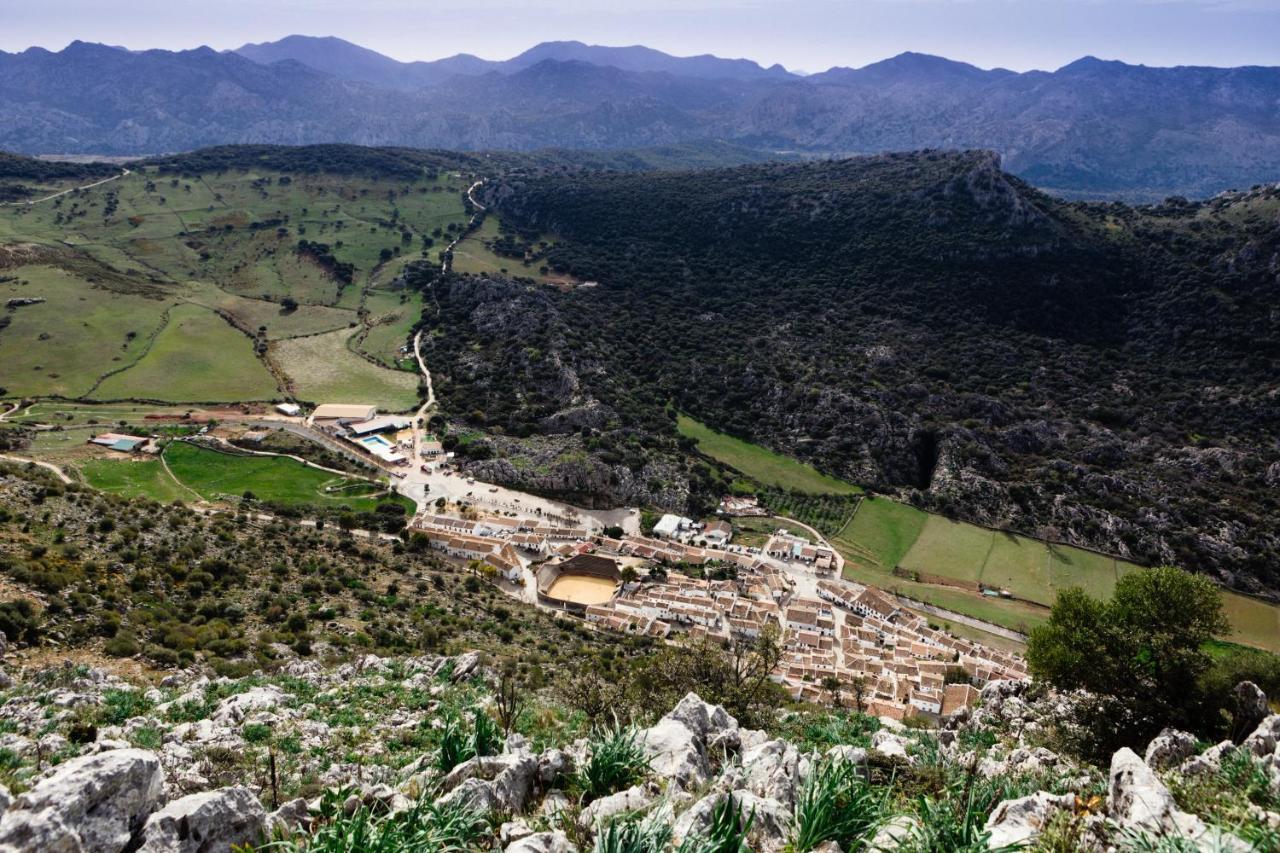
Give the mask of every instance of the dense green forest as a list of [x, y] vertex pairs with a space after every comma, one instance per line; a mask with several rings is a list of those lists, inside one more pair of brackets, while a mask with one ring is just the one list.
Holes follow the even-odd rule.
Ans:
[[678, 445], [670, 417], [678, 407], [714, 427], [809, 461], [835, 475], [950, 515], [1119, 552], [1143, 563], [1174, 563], [1209, 572], [1245, 589], [1275, 588], [1280, 522], [1272, 487], [1280, 480], [1277, 434], [1275, 299], [1280, 191], [1272, 187], [1193, 204], [1177, 198], [1150, 208], [1061, 202], [1004, 173], [989, 152], [926, 152], [799, 165], [768, 164], [701, 172], [513, 176], [486, 184], [485, 196], [510, 231], [558, 235], [545, 260], [553, 269], [599, 285], [563, 293], [516, 281], [456, 280], [435, 290], [438, 303], [424, 320], [434, 330], [429, 357], [451, 410], [481, 425], [520, 435], [576, 433], [638, 472]]

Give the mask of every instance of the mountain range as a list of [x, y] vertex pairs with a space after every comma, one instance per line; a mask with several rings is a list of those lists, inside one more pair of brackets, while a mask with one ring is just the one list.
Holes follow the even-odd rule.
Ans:
[[1173, 194], [1201, 196], [1280, 179], [1280, 67], [1145, 67], [1086, 57], [1053, 72], [989, 69], [911, 52], [860, 68], [835, 68], [807, 77], [739, 58], [677, 57], [644, 47], [602, 47], [573, 42], [546, 42], [504, 62], [462, 54], [431, 62], [401, 62], [339, 39], [295, 36], [222, 53], [211, 49], [134, 51], [78, 41], [55, 53], [41, 48], [0, 54], [0, 148], [27, 153], [151, 154], [225, 143], [347, 143], [484, 150], [554, 147], [606, 149], [724, 141], [758, 150], [821, 157], [911, 149], [990, 149], [1001, 155], [1004, 168], [1051, 192], [1071, 197], [1119, 197], [1149, 201]]

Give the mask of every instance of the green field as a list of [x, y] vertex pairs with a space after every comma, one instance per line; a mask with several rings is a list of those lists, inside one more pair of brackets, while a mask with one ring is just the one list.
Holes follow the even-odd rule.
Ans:
[[[164, 452], [164, 459], [178, 481], [207, 500], [239, 499], [246, 491], [252, 492], [259, 500], [298, 505], [311, 505], [334, 508], [346, 505], [355, 511], [372, 511], [380, 499], [375, 496], [383, 491], [380, 487], [308, 467], [290, 458], [237, 456], [203, 448], [184, 442], [169, 443]], [[396, 495], [390, 498], [412, 512], [415, 506], [406, 498]]]
[[454, 247], [451, 269], [457, 273], [484, 274], [502, 274], [533, 279], [538, 282], [550, 284], [575, 284], [574, 280], [566, 276], [551, 272], [542, 274], [541, 269], [545, 261], [526, 263], [523, 259], [507, 257], [496, 254], [491, 247], [493, 241], [500, 236], [499, 220], [496, 216], [488, 215], [476, 231], [468, 235]]
[[[366, 359], [340, 352], [354, 335], [367, 358], [392, 368], [420, 308], [416, 294], [403, 301], [395, 278], [412, 259], [436, 263], [445, 244], [465, 223], [464, 178], [386, 178], [236, 170], [175, 178], [146, 168], [118, 181], [44, 203], [0, 208], [0, 297], [45, 299], [9, 312], [8, 328], [0, 329], [0, 364], [6, 365], [0, 395], [219, 402], [275, 398], [279, 383], [250, 338], [277, 343], [333, 331], [320, 370], [305, 345], [287, 349], [284, 361], [300, 375], [284, 377], [306, 393], [371, 389], [372, 399], [391, 409], [414, 405], [416, 379], [381, 375]], [[347, 282], [315, 253], [299, 249], [303, 240], [324, 245], [336, 261], [355, 267]], [[234, 327], [243, 333], [237, 338], [221, 333]], [[210, 315], [194, 320], [197, 305]]]
[[106, 459], [96, 459], [81, 464], [80, 471], [87, 483], [100, 490], [129, 497], [145, 497], [164, 503], [180, 500], [189, 501], [197, 497], [176, 482], [165, 470], [160, 460], [152, 459], [141, 461]]
[[[1076, 585], [1099, 599], [1111, 597], [1118, 577], [1137, 569], [1137, 565], [1102, 554], [954, 521], [888, 499], [871, 497], [862, 500], [851, 522], [830, 540], [845, 558], [845, 576], [853, 580], [895, 590], [912, 598], [1022, 632], [1045, 621], [1058, 592]], [[1233, 627], [1232, 640], [1238, 643], [1280, 652], [1280, 607], [1233, 593], [1223, 592], [1224, 607]], [[978, 585], [1010, 591], [1020, 601], [982, 596]], [[908, 573], [937, 576], [956, 585], [951, 586], [919, 581], [910, 574], [894, 573], [895, 566]]]
[[279, 396], [274, 378], [255, 356], [251, 340], [209, 309], [193, 305], [179, 305], [172, 309], [167, 322], [143, 357], [132, 366], [105, 379], [92, 394], [95, 398], [107, 400], [134, 399], [155, 399], [173, 402], [236, 402], [273, 399]]
[[150, 336], [160, 327], [166, 303], [134, 294], [122, 293], [97, 287], [77, 273], [47, 266], [28, 266], [4, 271], [0, 278], [11, 278], [0, 284], [0, 303], [15, 298], [44, 299], [41, 303], [23, 306], [7, 312], [8, 326], [0, 330], [0, 365], [4, 365], [0, 383], [11, 397], [53, 395], [73, 397], [87, 394], [104, 372], [126, 366], [140, 357]]
[[832, 544], [840, 548], [847, 558], [869, 568], [877, 569], [887, 574], [899, 563], [919, 536], [929, 516], [925, 513], [906, 504], [883, 498], [867, 497], [860, 504], [850, 523], [832, 539]]
[[834, 494], [845, 495], [858, 494], [862, 491], [856, 486], [821, 473], [813, 467], [746, 441], [718, 432], [685, 415], [678, 415], [677, 427], [680, 434], [694, 439], [700, 452], [763, 484], [787, 490], [811, 494]]
[[362, 403], [376, 405], [381, 411], [404, 412], [418, 405], [418, 374], [378, 366], [352, 351], [347, 345], [352, 332], [344, 330], [278, 342], [272, 346], [271, 358], [290, 377], [292, 394], [300, 399], [316, 403]]

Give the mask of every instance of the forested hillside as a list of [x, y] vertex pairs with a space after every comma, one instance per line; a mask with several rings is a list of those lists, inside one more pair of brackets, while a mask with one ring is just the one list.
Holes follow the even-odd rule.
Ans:
[[452, 409], [512, 433], [576, 433], [622, 423], [629, 432], [603, 449], [638, 473], [677, 443], [668, 416], [677, 407], [720, 429], [808, 460], [828, 472], [955, 516], [1118, 552], [1145, 563], [1172, 562], [1211, 572], [1244, 589], [1275, 588], [1278, 523], [1273, 489], [1280, 479], [1276, 442], [1276, 279], [1280, 193], [1276, 189], [1149, 208], [1061, 203], [1002, 172], [989, 153], [923, 153], [797, 166], [751, 166], [713, 172], [559, 177], [490, 183], [484, 192], [507, 224], [559, 237], [546, 262], [596, 286], [561, 294], [516, 283], [441, 288], [438, 326], [449, 331], [429, 354]]

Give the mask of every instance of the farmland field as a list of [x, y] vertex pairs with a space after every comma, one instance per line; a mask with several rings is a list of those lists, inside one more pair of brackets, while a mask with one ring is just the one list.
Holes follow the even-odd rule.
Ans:
[[[418, 177], [371, 178], [239, 169], [175, 176], [147, 168], [114, 182], [35, 205], [0, 207], [0, 297], [45, 299], [10, 311], [7, 328], [0, 328], [0, 363], [6, 364], [2, 396], [223, 402], [272, 399], [279, 395], [277, 378], [268, 367], [284, 365], [299, 371], [290, 384], [303, 395], [356, 394], [391, 409], [405, 409], [416, 403], [416, 378], [371, 365], [398, 366], [397, 352], [418, 318], [420, 296], [387, 290], [411, 259], [438, 263], [442, 248], [467, 219], [462, 197], [468, 179], [425, 171]], [[320, 333], [334, 333], [323, 341], [322, 366], [310, 358], [317, 344], [286, 346], [269, 365], [250, 338], [280, 344]]]
[[836, 494], [845, 495], [858, 494], [862, 491], [856, 486], [821, 473], [813, 467], [746, 441], [718, 432], [687, 416], [679, 415], [677, 425], [680, 434], [696, 440], [698, 451], [761, 483], [787, 490], [811, 494]]
[[[845, 577], [892, 590], [924, 602], [1021, 631], [1043, 622], [1058, 592], [1074, 585], [1103, 600], [1113, 594], [1117, 578], [1138, 568], [1134, 564], [1090, 551], [951, 521], [891, 500], [865, 497], [850, 523], [830, 540], [845, 558]], [[1280, 652], [1280, 607], [1230, 592], [1223, 592], [1224, 607], [1233, 627], [1231, 641]], [[957, 585], [950, 586], [918, 581], [909, 574], [893, 574], [895, 566], [909, 572], [940, 576]], [[979, 585], [1008, 590], [1021, 601], [984, 596], [978, 590]]]
[[132, 366], [105, 379], [92, 394], [95, 398], [107, 400], [132, 399], [158, 399], [173, 402], [200, 402], [269, 400], [278, 396], [275, 380], [254, 354], [252, 341], [210, 310], [192, 305], [179, 305], [171, 310], [167, 323], [157, 336], [146, 354]]
[[101, 376], [109, 370], [127, 365], [140, 357], [148, 339], [161, 324], [165, 302], [96, 287], [74, 273], [50, 266], [27, 266], [5, 271], [0, 288], [0, 301], [18, 298], [45, 300], [8, 311], [9, 324], [0, 331], [0, 364], [5, 365], [0, 383], [11, 396], [57, 395], [71, 397], [87, 394]]
[[173, 442], [164, 450], [164, 458], [173, 474], [181, 483], [208, 500], [238, 499], [248, 490], [261, 500], [296, 505], [312, 505], [332, 508], [347, 506], [356, 511], [372, 511], [381, 500], [392, 500], [412, 512], [414, 507], [411, 501], [401, 496], [377, 497], [383, 490], [375, 485], [310, 468], [294, 460], [282, 457], [236, 456], [202, 448], [183, 442]]
[[93, 487], [105, 492], [132, 497], [145, 497], [164, 503], [180, 500], [189, 501], [196, 498], [191, 492], [181, 486], [165, 471], [162, 463], [157, 458], [139, 461], [108, 459], [94, 459], [81, 465], [80, 470], [86, 481]]
[[349, 329], [283, 341], [272, 346], [271, 357], [292, 380], [292, 393], [300, 399], [315, 403], [342, 402], [373, 404], [383, 411], [400, 412], [413, 408], [417, 403], [418, 376], [412, 373], [380, 367], [369, 362], [348, 348], [347, 341], [351, 334]]

